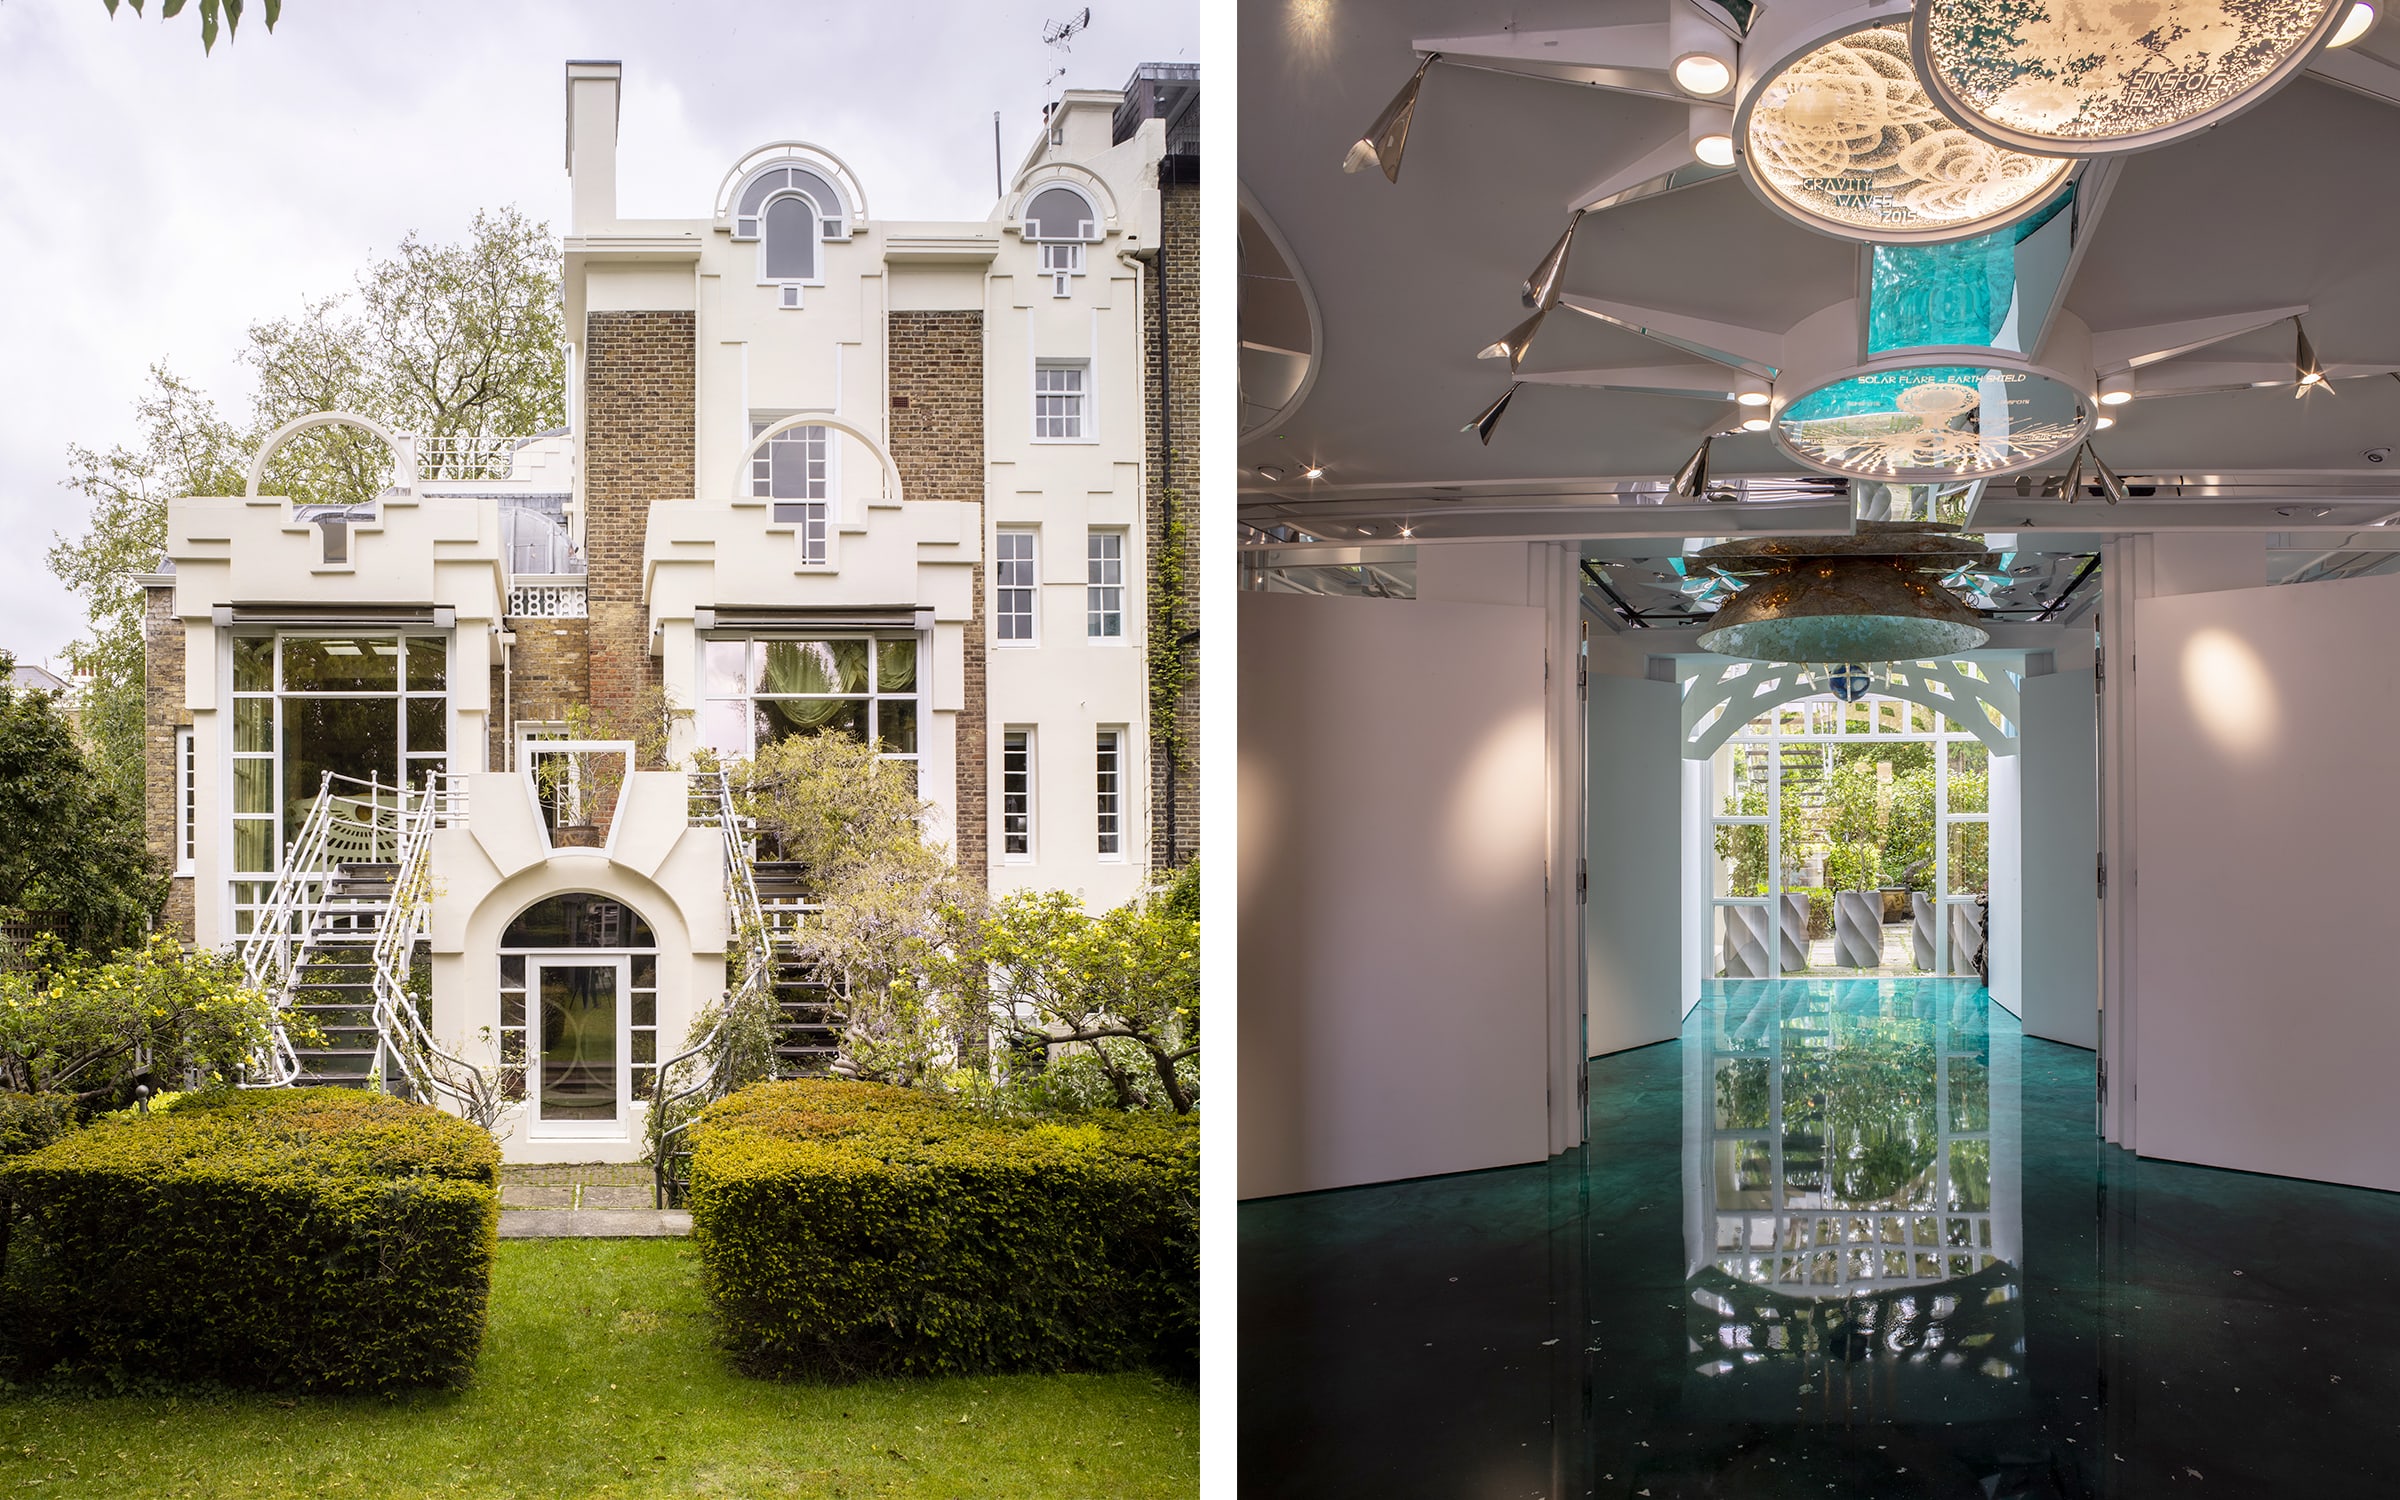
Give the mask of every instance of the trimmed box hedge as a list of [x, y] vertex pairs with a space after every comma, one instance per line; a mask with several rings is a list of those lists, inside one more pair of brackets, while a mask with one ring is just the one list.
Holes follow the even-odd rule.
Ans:
[[354, 1391], [457, 1382], [467, 1376], [482, 1341], [496, 1235], [498, 1150], [488, 1132], [439, 1110], [364, 1091], [311, 1088], [189, 1096], [148, 1115], [106, 1118], [0, 1168], [0, 1189], [14, 1205], [5, 1286], [4, 1354], [20, 1377], [59, 1366], [109, 1379], [202, 1380], [235, 1385]]
[[836, 1079], [757, 1084], [712, 1105], [694, 1126], [690, 1207], [706, 1286], [735, 1359], [756, 1372], [832, 1377], [1039, 1370], [1112, 1370], [1152, 1364], [1186, 1375], [1197, 1370], [1198, 1134], [1196, 1117], [1103, 1114], [1036, 1120], [1002, 1118], [918, 1091]]

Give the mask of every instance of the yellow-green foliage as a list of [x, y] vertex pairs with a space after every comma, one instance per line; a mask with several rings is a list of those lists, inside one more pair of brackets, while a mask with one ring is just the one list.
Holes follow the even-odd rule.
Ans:
[[1159, 1367], [1189, 1373], [1197, 1363], [1198, 1129], [1193, 1117], [1101, 1114], [1060, 1121], [1003, 1118], [917, 1090], [835, 1080], [758, 1084], [713, 1105], [695, 1127], [691, 1207], [708, 1290], [730, 1348], [745, 1365], [765, 1372], [839, 1376]]
[[114, 1380], [156, 1378], [334, 1390], [371, 1390], [463, 1380], [482, 1340], [497, 1222], [497, 1148], [487, 1132], [434, 1108], [340, 1088], [190, 1095], [151, 1115], [106, 1118], [0, 1168], [0, 1188], [14, 1205], [0, 1334], [18, 1376], [61, 1365]]

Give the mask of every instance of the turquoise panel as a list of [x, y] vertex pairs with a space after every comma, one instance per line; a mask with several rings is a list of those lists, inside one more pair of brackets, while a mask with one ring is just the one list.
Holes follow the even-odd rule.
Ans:
[[2072, 217], [2060, 217], [2073, 199], [2072, 187], [2035, 215], [1989, 234], [1941, 245], [1878, 245], [1871, 249], [1868, 294], [1868, 351], [1870, 356], [1906, 349], [1939, 346], [1974, 346], [2023, 353], [2038, 344], [2040, 327], [2025, 324], [2046, 314], [2056, 276], [2049, 263], [2060, 258], [2072, 229]]

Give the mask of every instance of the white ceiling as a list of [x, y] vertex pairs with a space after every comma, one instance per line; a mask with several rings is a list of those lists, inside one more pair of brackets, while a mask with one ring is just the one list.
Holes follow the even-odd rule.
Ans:
[[[1506, 364], [1474, 353], [1524, 318], [1519, 284], [1564, 226], [1573, 194], [1685, 129], [1678, 104], [1437, 64], [1427, 76], [1398, 182], [1339, 170], [1345, 151], [1415, 67], [1412, 37], [1656, 20], [1657, 3], [1456, 3], [1439, 0], [1244, 0], [1241, 16], [1241, 186], [1279, 233], [1322, 313], [1317, 366], [1303, 401], [1241, 446], [1245, 514], [1402, 511], [1441, 486], [1473, 498], [1546, 480], [1569, 492], [1596, 478], [1664, 478], [1727, 408], [1669, 397], [1527, 386], [1486, 448], [1459, 428], [1508, 385]], [[2307, 76], [2255, 109], [2197, 138], [2126, 159], [2065, 304], [2097, 331], [2304, 302], [2312, 342], [2328, 364], [2400, 364], [2400, 107]], [[1857, 290], [1860, 248], [1791, 225], [1732, 177], [1591, 216], [1578, 233], [1565, 290], [1778, 331]], [[2363, 450], [2400, 444], [2400, 381], [2380, 374], [2298, 402], [2287, 388], [2138, 401], [2094, 445], [2127, 476], [2278, 471], [2280, 485], [2347, 473], [2363, 508], [2400, 509], [2400, 462], [2370, 466]], [[1659, 363], [1671, 353], [1636, 335], [1562, 312], [1547, 321], [1526, 370]], [[1719, 439], [1711, 458], [1718, 475], [1798, 474], [1763, 435]], [[2289, 359], [2287, 324], [2208, 350], [2209, 358]], [[2400, 24], [2387, 20], [2367, 44], [2400, 59]], [[2106, 514], [2110, 530], [2142, 526], [2137, 500]], [[1327, 470], [1313, 486], [1295, 477], [1310, 462]], [[1261, 464], [1286, 471], [1279, 485], [1258, 479]]]

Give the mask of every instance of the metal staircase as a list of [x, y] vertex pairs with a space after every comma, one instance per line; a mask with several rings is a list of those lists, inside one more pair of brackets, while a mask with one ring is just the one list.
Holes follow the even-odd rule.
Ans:
[[323, 1085], [380, 1089], [410, 1098], [447, 1104], [488, 1128], [496, 1121], [501, 1101], [492, 1075], [441, 1048], [432, 1037], [423, 998], [412, 989], [411, 965], [429, 930], [431, 835], [439, 828], [465, 822], [465, 780], [433, 774], [420, 789], [327, 774], [269, 899], [240, 950], [249, 977], [277, 1002], [273, 1039], [253, 1064], [251, 1086]]
[[810, 900], [803, 867], [795, 863], [755, 860], [753, 821], [739, 814], [727, 772], [719, 769], [690, 773], [690, 825], [718, 831], [724, 855], [728, 902], [739, 967], [715, 1023], [699, 1043], [660, 1066], [652, 1117], [667, 1122], [652, 1132], [657, 1204], [662, 1208], [683, 1206], [690, 1179], [689, 1125], [706, 1104], [753, 1081], [825, 1072], [839, 1053], [840, 1027], [835, 991], [801, 954], [796, 939], [807, 919], [820, 908]]

